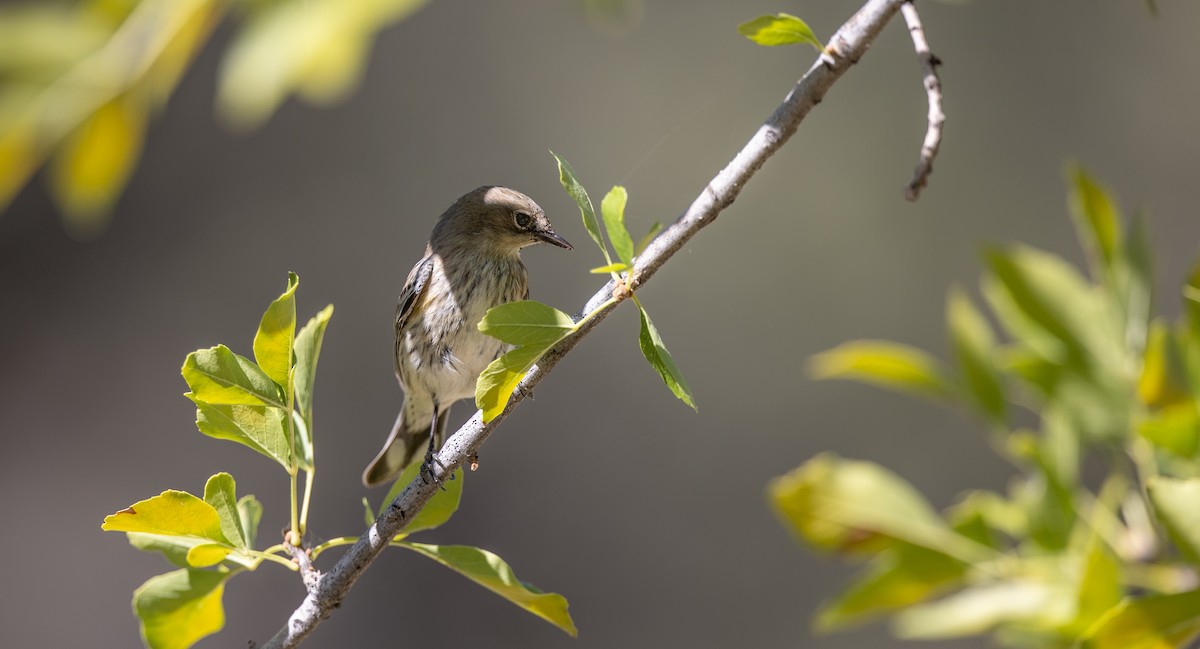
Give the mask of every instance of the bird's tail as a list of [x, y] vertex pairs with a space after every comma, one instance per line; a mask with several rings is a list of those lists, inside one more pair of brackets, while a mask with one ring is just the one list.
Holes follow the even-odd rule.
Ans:
[[[415, 422], [407, 422], [403, 407], [395, 422], [392, 430], [382, 449], [362, 474], [362, 482], [367, 487], [374, 487], [389, 481], [397, 476], [418, 456], [429, 440], [430, 430], [430, 422], [426, 420]], [[437, 439], [439, 447], [445, 435], [449, 407], [440, 413], [437, 423]]]

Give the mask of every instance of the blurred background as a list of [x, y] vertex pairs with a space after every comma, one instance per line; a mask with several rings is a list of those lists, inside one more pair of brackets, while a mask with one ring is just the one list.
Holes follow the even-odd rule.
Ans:
[[[674, 399], [639, 355], [635, 310], [623, 308], [581, 344], [484, 448], [456, 518], [416, 540], [479, 545], [503, 556], [522, 579], [567, 596], [581, 636], [577, 641], [430, 561], [397, 550], [376, 563], [305, 646], [697, 646], [810, 647], [921, 646], [892, 639], [881, 624], [826, 637], [810, 633], [813, 610], [844, 587], [855, 568], [798, 546], [765, 505], [765, 483], [822, 451], [880, 462], [915, 484], [940, 509], [966, 488], [1002, 489], [1012, 473], [971, 418], [854, 383], [813, 383], [803, 369], [809, 356], [852, 338], [888, 338], [946, 354], [942, 312], [945, 293], [955, 283], [975, 290], [982, 245], [1018, 240], [1083, 262], [1066, 212], [1062, 165], [1076, 158], [1113, 189], [1129, 212], [1145, 209], [1157, 257], [1157, 311], [1177, 314], [1179, 283], [1200, 252], [1200, 144], [1199, 4], [1161, 1], [1157, 19], [1139, 2], [982, 0], [964, 5], [921, 3], [928, 39], [944, 65], [946, 138], [929, 187], [916, 205], [901, 197], [924, 134], [926, 106], [918, 64], [898, 18], [715, 224], [705, 230], [639, 293], [697, 396], [699, 415]], [[459, 195], [481, 184], [507, 184], [536, 198], [577, 250], [527, 249], [534, 298], [574, 313], [602, 282], [585, 271], [601, 263], [559, 181], [549, 148], [569, 159], [596, 201], [615, 183], [629, 188], [628, 222], [636, 238], [656, 220], [673, 220], [750, 136], [814, 59], [811, 48], [760, 48], [737, 34], [736, 25], [761, 13], [797, 13], [825, 40], [859, 4], [840, 1], [705, 3], [653, 0], [610, 14], [584, 1], [434, 1], [339, 55], [363, 57], [362, 79], [304, 68], [309, 105], [268, 87], [244, 106], [228, 98], [220, 69], [246, 40], [240, 2], [214, 30], [145, 132], [143, 152], [105, 222], [105, 197], [50, 195], [72, 173], [69, 166], [40, 171], [0, 217], [0, 505], [10, 521], [1, 541], [9, 593], [0, 618], [7, 645], [127, 647], [139, 644], [130, 592], [168, 564], [98, 529], [103, 516], [170, 487], [200, 494], [207, 476], [224, 469], [266, 505], [261, 538], [271, 543], [287, 521], [286, 477], [268, 459], [198, 434], [179, 368], [187, 352], [222, 342], [247, 355], [261, 312], [296, 270], [301, 322], [330, 302], [337, 306], [323, 348], [316, 390], [317, 482], [309, 528], [320, 539], [362, 531], [360, 473], [386, 435], [401, 401], [390, 358], [394, 300], [437, 215]], [[295, 574], [267, 565], [227, 586], [225, 630], [198, 647], [241, 646], [273, 635], [304, 595]], [[55, 97], [42, 111], [71, 112], [70, 98]], [[0, 186], [21, 184], [11, 160]], [[985, 640], [963, 640], [941, 647], [984, 647]], [[453, 426], [470, 414], [460, 403]]]

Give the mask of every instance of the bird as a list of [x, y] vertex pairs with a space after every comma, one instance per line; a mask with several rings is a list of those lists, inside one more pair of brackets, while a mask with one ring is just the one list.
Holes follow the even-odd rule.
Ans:
[[361, 476], [363, 484], [369, 488], [388, 482], [402, 472], [413, 460], [422, 444], [428, 443], [421, 475], [428, 482], [433, 473], [434, 451], [444, 436], [450, 406], [459, 400], [474, 397], [477, 378], [487, 366], [512, 347], [479, 331], [477, 326], [489, 309], [510, 302], [529, 298], [527, 271], [519, 255], [523, 248], [545, 242], [571, 251], [572, 245], [556, 233], [542, 208], [525, 194], [502, 186], [482, 186], [463, 195], [441, 214], [432, 231], [424, 256], [411, 270], [398, 299], [394, 331], [394, 369], [405, 399], [385, 444]]

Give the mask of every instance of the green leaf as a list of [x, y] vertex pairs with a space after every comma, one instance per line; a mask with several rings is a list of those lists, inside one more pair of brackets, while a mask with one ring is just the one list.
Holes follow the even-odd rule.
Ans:
[[639, 345], [644, 356], [674, 395], [696, 411], [697, 409], [693, 395], [683, 376], [666, 347], [644, 308], [638, 304], [641, 317], [641, 328], [639, 338]]
[[894, 548], [886, 550], [873, 560], [863, 576], [845, 592], [821, 607], [814, 623], [819, 631], [829, 632], [867, 621], [874, 617], [919, 603], [960, 581], [966, 571], [966, 564], [938, 552], [899, 542]]
[[985, 584], [968, 588], [934, 602], [913, 606], [895, 615], [893, 628], [896, 635], [906, 639], [937, 639], [975, 635], [986, 632], [1003, 623], [1014, 622], [1041, 628], [1055, 628], [1068, 623], [1075, 611], [1075, 603], [1068, 584], [1028, 578]]
[[1176, 342], [1169, 326], [1161, 320], [1155, 320], [1150, 325], [1143, 356], [1142, 371], [1137, 387], [1137, 394], [1142, 403], [1152, 407], [1163, 408], [1181, 404], [1195, 404], [1188, 387], [1188, 375], [1181, 348]]
[[258, 406], [265, 405], [286, 410], [286, 400], [278, 385], [253, 362], [234, 353], [223, 344], [209, 349], [198, 350], [188, 355], [182, 368], [182, 373], [192, 392], [191, 397], [215, 405], [243, 405]]
[[308, 471], [313, 471], [314, 449], [312, 436], [305, 421], [299, 412], [293, 411], [292, 416], [296, 458], [298, 468]]
[[1195, 403], [1191, 401], [1165, 407], [1137, 425], [1137, 433], [1159, 448], [1183, 458], [1193, 458], [1200, 448], [1200, 414]]
[[222, 553], [215, 562], [223, 560], [251, 569], [256, 568], [261, 559], [236, 551], [230, 546], [223, 545], [201, 538], [129, 532], [127, 538], [130, 544], [138, 550], [149, 552], [159, 552], [171, 563], [181, 568], [202, 567], [214, 564], [204, 562], [208, 559], [203, 549], [193, 554], [193, 549], [203, 545], [212, 548], [221, 548]]
[[[1111, 316], [1096, 298], [1096, 294], [1077, 270], [1058, 257], [1026, 246], [1014, 246], [1007, 250], [992, 250], [987, 256], [991, 270], [1012, 303], [1028, 321], [1060, 343], [1071, 365], [1082, 370], [1090, 370], [1095, 358], [1108, 367], [1120, 366], [1124, 339], [1116, 330]], [[997, 313], [1007, 325], [1013, 320], [997, 309]], [[1013, 336], [1023, 339], [1022, 330], [1027, 326], [1018, 326]]]
[[1115, 282], [1118, 293], [1118, 298], [1125, 316], [1125, 335], [1128, 348], [1139, 355], [1145, 347], [1148, 327], [1152, 316], [1153, 270], [1153, 260], [1145, 220], [1140, 213], [1131, 222], [1127, 233]]
[[197, 405], [196, 424], [200, 432], [210, 437], [232, 441], [242, 444], [276, 461], [286, 469], [290, 466], [288, 446], [282, 411], [275, 407], [235, 405], [212, 405], [199, 399], [193, 394], [186, 394]]
[[813, 46], [819, 51], [823, 49], [823, 45], [815, 36], [811, 29], [803, 20], [786, 13], [780, 13], [774, 16], [764, 15], [742, 24], [738, 28], [739, 33], [758, 44], [765, 46], [775, 46], [795, 44], [809, 44]]
[[252, 549], [256, 542], [258, 528], [263, 514], [263, 508], [261, 503], [252, 495], [248, 495], [241, 498], [237, 504], [237, 509], [242, 528], [244, 532], [246, 541], [246, 546]]
[[1092, 537], [1084, 562], [1083, 574], [1077, 590], [1077, 614], [1068, 629], [1071, 634], [1077, 636], [1088, 629], [1105, 613], [1120, 602], [1122, 595], [1120, 568], [1116, 559], [1098, 537]]
[[318, 359], [326, 328], [333, 312], [333, 306], [329, 305], [312, 318], [308, 322], [298, 333], [295, 340], [295, 387], [297, 406], [310, 431], [312, 424], [313, 390]]
[[999, 372], [993, 360], [993, 351], [996, 345], [992, 331], [986, 320], [962, 290], [956, 287], [950, 292], [947, 303], [946, 315], [950, 337], [959, 367], [965, 378], [967, 387], [976, 405], [983, 414], [993, 421], [1003, 424], [1006, 413], [1006, 400]]
[[601, 208], [602, 216], [609, 239], [618, 258], [627, 266], [631, 266], [634, 254], [634, 244], [624, 222], [624, 213], [628, 197], [625, 188], [621, 186], [614, 186], [602, 201]]
[[561, 185], [580, 208], [584, 225], [590, 236], [602, 252], [607, 263], [611, 264], [612, 260], [602, 238], [599, 224], [596, 218], [593, 206], [585, 189], [579, 181], [569, 163], [564, 159], [551, 151], [558, 164]]
[[[428, 502], [394, 540], [400, 540], [419, 531], [436, 528], [448, 521], [457, 510], [461, 501], [464, 479], [463, 471], [460, 467], [455, 472], [453, 477], [443, 483], [443, 489], [438, 490]], [[392, 502], [416, 477], [420, 469], [420, 462], [413, 462], [398, 477], [381, 503], [378, 515], [382, 515]], [[368, 514], [372, 519], [368, 526], [374, 522], [374, 517], [368, 509]]]
[[810, 360], [809, 370], [816, 379], [843, 379], [863, 381], [937, 400], [947, 399], [952, 393], [952, 389], [937, 361], [923, 351], [906, 345], [885, 341], [862, 340], [849, 342], [817, 355]]
[[476, 384], [476, 405], [482, 412], [482, 419], [484, 423], [491, 421], [503, 411], [520, 381], [541, 356], [548, 350], [551, 345], [543, 346], [525, 346], [512, 350], [491, 363], [481, 374]]
[[570, 315], [541, 303], [528, 300], [503, 304], [490, 309], [478, 325], [478, 330], [487, 335], [513, 345], [551, 345], [575, 330], [575, 324]]
[[285, 392], [290, 389], [289, 376], [292, 365], [292, 357], [296, 323], [295, 292], [298, 286], [298, 275], [289, 271], [286, 291], [282, 295], [271, 303], [262, 317], [253, 344], [255, 358], [260, 368], [276, 383], [284, 387]]
[[1181, 480], [1158, 476], [1147, 479], [1146, 487], [1149, 499], [1159, 519], [1183, 556], [1192, 563], [1200, 565], [1200, 509], [1197, 505], [1200, 501], [1200, 477]]
[[1115, 266], [1121, 245], [1120, 234], [1120, 219], [1117, 207], [1106, 189], [1094, 181], [1080, 165], [1072, 163], [1068, 169], [1071, 187], [1069, 198], [1069, 208], [1080, 240], [1093, 263], [1094, 277], [1099, 281]]
[[1137, 599], [1128, 598], [1107, 612], [1087, 634], [1080, 645], [1081, 649], [1171, 649], [1187, 646], [1189, 639], [1194, 638], [1200, 630], [1200, 589], [1176, 594], [1150, 596]]
[[595, 274], [604, 274], [617, 273], [630, 269], [627, 264], [618, 262], [590, 269], [588, 273]]
[[397, 544], [419, 553], [455, 571], [527, 611], [551, 623], [573, 637], [577, 637], [577, 630], [567, 610], [568, 604], [563, 596], [552, 593], [545, 593], [518, 580], [510, 567], [497, 555], [478, 548], [467, 546], [442, 546], [402, 542]]
[[249, 549], [249, 545], [243, 528], [236, 495], [236, 483], [230, 474], [222, 472], [210, 477], [206, 483], [204, 501], [213, 507], [218, 515], [223, 536], [235, 546], [244, 550]]
[[141, 625], [141, 633], [146, 645], [152, 649], [186, 649], [202, 638], [220, 630], [225, 625], [222, 602], [224, 582], [235, 573], [190, 569], [182, 569], [153, 577], [145, 582], [134, 592], [132, 605]]
[[769, 500], [777, 515], [798, 537], [819, 549], [851, 554], [876, 554], [901, 542], [934, 551], [965, 562], [972, 562], [992, 556], [990, 550], [954, 532], [914, 488], [898, 476], [873, 463], [844, 460], [830, 454], [821, 454], [791, 472], [773, 480], [768, 487]]
[[203, 540], [232, 545], [222, 530], [220, 515], [212, 505], [188, 493], [174, 490], [167, 490], [156, 496], [136, 503], [105, 518], [101, 529], [107, 531], [132, 532], [197, 538]]
[[550, 347], [575, 330], [575, 324], [569, 315], [533, 300], [505, 304], [490, 309], [478, 326], [481, 332], [507, 343], [521, 346], [507, 353], [491, 363], [481, 374], [476, 385], [476, 404], [483, 412], [483, 421], [488, 422], [501, 413], [520, 380], [532, 366]]
[[634, 256], [637, 257], [641, 255], [653, 240], [663, 229], [663, 225], [661, 222], [655, 221], [648, 232], [638, 243], [635, 249]]

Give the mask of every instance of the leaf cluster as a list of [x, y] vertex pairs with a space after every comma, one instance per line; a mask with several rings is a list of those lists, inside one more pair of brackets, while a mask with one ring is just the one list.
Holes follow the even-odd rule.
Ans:
[[[236, 574], [256, 570], [265, 560], [298, 570], [287, 555], [306, 551], [314, 561], [327, 549], [357, 542], [357, 537], [341, 537], [307, 548], [303, 544], [315, 468], [313, 397], [317, 361], [333, 307], [327, 306], [297, 331], [295, 299], [299, 278], [290, 272], [285, 290], [264, 312], [253, 342], [253, 361], [221, 345], [188, 354], [181, 372], [190, 389], [185, 396], [196, 404], [196, 428], [209, 437], [233, 441], [266, 456], [282, 467], [290, 479], [291, 525], [282, 543], [258, 551], [255, 547], [263, 507], [254, 496], [237, 497], [233, 476], [217, 472], [206, 482], [203, 499], [179, 490], [168, 490], [105, 517], [102, 530], [127, 533], [129, 543], [139, 550], [158, 552], [179, 569], [150, 578], [134, 592], [133, 605], [146, 647], [183, 649], [224, 627], [223, 595], [225, 583]], [[516, 579], [510, 567], [495, 554], [469, 546], [440, 546], [407, 541], [410, 534], [439, 527], [459, 508], [463, 479], [460, 471], [444, 491], [438, 493], [390, 543], [433, 559], [573, 635], [577, 633], [562, 595], [543, 592]], [[383, 508], [417, 475], [417, 463], [402, 474], [384, 501]], [[302, 506], [297, 500], [297, 475], [306, 474]], [[374, 523], [375, 513], [367, 506], [367, 526]]]
[[[968, 491], [946, 512], [938, 512], [907, 482], [879, 465], [821, 455], [770, 484], [769, 500], [787, 526], [803, 541], [820, 550], [868, 563], [861, 577], [817, 613], [816, 627], [830, 631], [886, 615], [900, 637], [929, 639], [989, 633], [1002, 644], [1021, 647], [1160, 648], [1183, 646], [1200, 632], [1200, 508], [1200, 265], [1183, 287], [1185, 314], [1175, 322], [1151, 314], [1151, 256], [1142, 218], [1125, 223], [1112, 196], [1077, 166], [1069, 169], [1070, 212], [1089, 262], [1086, 273], [1055, 255], [1018, 244], [988, 250], [980, 291], [989, 308], [986, 315], [961, 288], [950, 291], [945, 314], [955, 366], [945, 367], [931, 355], [908, 346], [882, 341], [852, 341], [815, 357], [810, 368], [817, 377], [863, 381], [971, 411], [987, 424], [995, 449], [1020, 469], [1006, 492]], [[1081, 468], [1088, 455], [1107, 466], [1107, 476], [1096, 485], [1082, 479]], [[1028, 428], [1016, 423], [1033, 414], [1038, 424]]]
[[262, 125], [291, 94], [321, 106], [341, 100], [358, 85], [376, 32], [418, 10], [427, 0], [84, 0], [77, 2], [26, 2], [0, 7], [0, 213], [44, 163], [50, 193], [72, 232], [88, 235], [103, 227], [140, 156], [149, 120], [164, 107], [185, 72], [225, 16], [234, 16], [237, 25], [218, 72], [216, 105], [219, 116], [233, 128], [248, 129]]
[[[657, 221], [636, 246], [625, 224], [625, 210], [629, 197], [624, 187], [614, 186], [601, 202], [601, 219], [597, 218], [591, 199], [568, 162], [554, 153], [558, 166], [561, 186], [579, 207], [585, 229], [603, 255], [605, 265], [592, 269], [593, 274], [609, 274], [618, 285], [618, 290], [609, 304], [629, 297], [640, 310], [639, 346], [644, 356], [675, 396], [695, 410], [695, 402], [691, 391], [640, 300], [633, 292], [631, 283], [635, 260], [663, 228]], [[575, 322], [570, 315], [539, 302], [526, 300], [498, 306], [490, 310], [478, 325], [479, 331], [516, 347], [486, 367], [476, 384], [476, 403], [486, 424], [504, 411], [512, 394], [528, 371], [552, 347], [578, 330], [587, 319]], [[591, 312], [596, 314], [608, 305], [603, 305]], [[617, 260], [609, 250], [610, 243]]]

